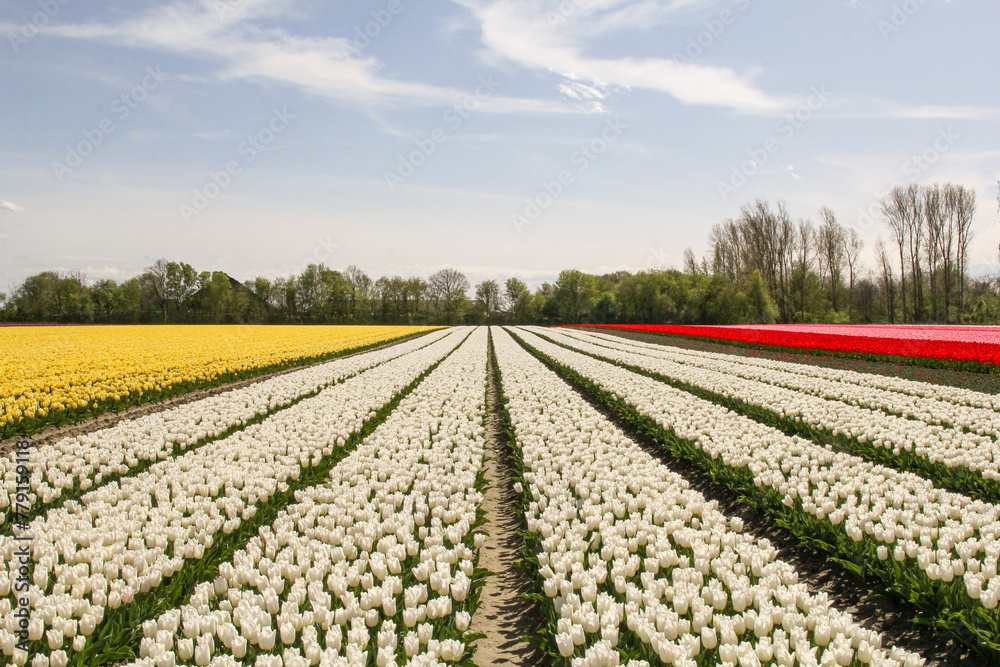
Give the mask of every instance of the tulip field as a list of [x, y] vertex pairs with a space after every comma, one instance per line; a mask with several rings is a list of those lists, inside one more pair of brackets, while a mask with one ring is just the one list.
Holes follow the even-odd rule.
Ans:
[[[130, 667], [295, 667], [479, 665], [477, 611], [489, 571], [480, 564], [481, 547], [496, 521], [485, 508], [487, 461], [497, 459], [511, 471], [512, 509], [519, 518], [518, 554], [539, 634], [530, 638], [554, 667], [923, 665], [926, 658], [909, 646], [896, 645], [825, 592], [812, 589], [808, 578], [778, 547], [696, 488], [704, 480], [754, 510], [862, 588], [892, 596], [927, 631], [968, 651], [970, 664], [997, 664], [1000, 652], [1000, 396], [875, 374], [648, 343], [584, 329], [525, 327], [420, 328], [422, 335], [259, 380], [108, 427], [12, 451], [0, 463], [0, 664], [39, 667], [126, 665]], [[120, 359], [103, 378], [101, 362], [86, 363], [61, 386], [92, 392], [192, 382], [195, 365], [214, 357], [219, 376], [327, 355], [336, 326], [254, 332], [241, 343], [219, 326], [222, 343], [203, 338], [181, 346], [159, 366], [106, 338], [107, 354]], [[58, 389], [21, 355], [22, 376], [6, 378], [6, 407], [40, 403]], [[410, 336], [415, 327], [343, 327], [340, 351]], [[143, 329], [94, 328], [77, 335], [99, 351], [101, 336], [144, 336]]]
[[164, 398], [195, 389], [323, 359], [428, 330], [434, 327], [317, 326], [273, 327], [266, 326], [172, 325], [158, 326], [0, 327], [0, 438], [34, 432], [49, 424], [60, 424], [108, 410]]
[[1000, 367], [1000, 328], [980, 326], [891, 325], [746, 325], [724, 326], [658, 325], [595, 325], [601, 327], [707, 339], [730, 343], [773, 347], [779, 349], [800, 349], [815, 353], [890, 360], [901, 363], [915, 363], [926, 366], [963, 369], [978, 372], [997, 372]]

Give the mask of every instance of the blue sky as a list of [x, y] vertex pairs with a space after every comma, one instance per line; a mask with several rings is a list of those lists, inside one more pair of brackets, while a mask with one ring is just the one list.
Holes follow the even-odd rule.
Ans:
[[872, 245], [885, 228], [864, 214], [893, 183], [954, 181], [977, 190], [979, 204], [971, 259], [977, 271], [995, 270], [1000, 233], [996, 180], [1000, 170], [1000, 65], [996, 44], [1000, 4], [983, 0], [633, 0], [395, 0], [308, 2], [297, 0], [8, 0], [0, 3], [0, 292], [38, 270], [81, 269], [90, 279], [130, 277], [161, 256], [245, 277], [288, 275], [317, 260], [338, 269], [354, 263], [372, 275], [427, 275], [446, 265], [461, 269], [473, 280], [518, 276], [535, 285], [568, 267], [591, 271], [679, 266], [686, 246], [702, 256], [709, 228], [755, 198], [786, 201], [794, 217], [812, 217], [825, 204]]

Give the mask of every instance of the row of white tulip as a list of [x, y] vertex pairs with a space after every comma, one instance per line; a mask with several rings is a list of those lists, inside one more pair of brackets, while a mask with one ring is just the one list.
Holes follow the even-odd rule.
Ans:
[[[933, 384], [891, 376], [806, 364], [802, 364], [760, 357], [740, 356], [735, 360], [742, 364], [805, 375], [918, 397], [924, 397], [956, 404], [996, 411], [1000, 411], [1000, 396], [958, 387]], [[597, 332], [585, 332], [602, 339], [619, 343], [626, 342], [639, 348], [657, 350], [663, 349], [663, 345], [648, 343]], [[725, 361], [735, 359], [731, 354], [673, 348], [695, 357]]]
[[[858, 557], [876, 565], [890, 558], [912, 566], [915, 562], [931, 587], [956, 581], [960, 590], [947, 601], [963, 609], [995, 610], [1000, 598], [1000, 579], [997, 575], [1000, 558], [1000, 507], [936, 488], [931, 482], [911, 473], [900, 472], [793, 437], [657, 381], [554, 344], [522, 329], [517, 332], [538, 351], [585, 377], [607, 391], [730, 469], [749, 471], [756, 486], [772, 489], [785, 504], [820, 522], [854, 548]], [[994, 618], [996, 611], [985, 615]]]
[[[947, 425], [994, 437], [1000, 434], [1000, 398], [979, 392], [870, 374], [757, 358], [687, 350], [670, 346], [658, 346], [609, 335], [573, 330], [559, 330], [562, 335], [622, 351], [636, 353], [754, 380], [832, 400], [882, 411], [922, 421], [932, 425]], [[948, 397], [959, 392], [965, 400], [957, 402]], [[907, 391], [886, 388], [882, 385], [901, 386]]]
[[[226, 666], [289, 667], [368, 665], [373, 657], [376, 666], [452, 663], [466, 655], [462, 637], [469, 627], [475, 555], [482, 538], [472, 533], [482, 495], [475, 486], [485, 450], [486, 329], [480, 329], [425, 379], [356, 450], [332, 469], [328, 482], [297, 493], [297, 502], [281, 512], [272, 526], [265, 527], [230, 562], [222, 565], [216, 578], [197, 587], [188, 603], [144, 624], [138, 659], [130, 667]], [[52, 667], [52, 657], [37, 657], [31, 667]]]
[[[109, 476], [126, 474], [141, 462], [150, 462], [168, 458], [204, 440], [214, 438], [253, 419], [282, 408], [299, 398], [334, 384], [365, 370], [423, 347], [447, 335], [446, 329], [397, 345], [317, 365], [132, 420], [124, 420], [115, 426], [62, 440], [30, 450], [27, 467], [30, 472], [31, 503], [34, 511], [60, 498], [69, 489], [84, 491], [98, 486]], [[12, 456], [0, 458], [0, 527], [6, 522], [8, 513], [13, 513], [11, 500], [17, 491], [18, 481], [14, 460]]]
[[515, 486], [528, 499], [527, 529], [537, 537], [539, 574], [554, 617], [550, 623], [556, 648], [572, 667], [603, 667], [621, 664], [620, 650], [633, 652], [640, 642], [645, 656], [673, 665], [717, 664], [746, 667], [753, 665], [920, 665], [921, 657], [899, 649], [883, 650], [881, 636], [856, 624], [849, 615], [831, 606], [825, 594], [810, 594], [792, 566], [776, 558], [776, 549], [767, 541], [742, 533], [742, 520], [730, 518], [641, 448], [502, 331], [493, 338], [507, 407], [524, 466], [524, 488]]
[[[598, 345], [574, 336], [548, 330], [543, 333], [551, 339], [585, 352], [637, 367], [772, 411], [782, 417], [794, 418], [813, 428], [826, 430], [835, 435], [845, 435], [861, 442], [896, 452], [905, 451], [931, 463], [942, 464], [950, 468], [962, 467], [975, 472], [990, 480], [1000, 480], [1000, 445], [980, 427], [975, 433], [898, 416], [880, 410], [854, 405], [846, 399], [832, 399], [775, 385], [765, 378], [751, 379], [737, 369], [738, 363], [713, 362], [716, 368], [674, 361], [668, 358], [672, 353], [640, 353], [604, 345]], [[983, 409], [952, 406], [959, 410], [987, 412]], [[850, 386], [844, 385], [841, 393], [851, 395]], [[1000, 414], [988, 412], [1000, 423]]]
[[[277, 493], [285, 493], [306, 468], [319, 465], [426, 369], [456, 348], [469, 332], [460, 330], [426, 347], [381, 364], [228, 437], [200, 449], [155, 464], [143, 473], [107, 484], [34, 520], [29, 526], [33, 563], [33, 583], [27, 596], [31, 599], [31, 639], [45, 638], [52, 652], [68, 644], [80, 652], [104, 617], [105, 609], [130, 604], [136, 595], [155, 589], [184, 567], [186, 561], [200, 559], [215, 542], [234, 531]], [[0, 613], [6, 620], [0, 627], [0, 646], [9, 656], [16, 622], [12, 613], [17, 541], [11, 536], [0, 536], [0, 554], [10, 566], [0, 573]]]

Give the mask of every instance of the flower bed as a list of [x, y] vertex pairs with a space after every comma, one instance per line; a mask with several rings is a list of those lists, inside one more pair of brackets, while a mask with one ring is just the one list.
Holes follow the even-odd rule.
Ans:
[[881, 359], [889, 358], [903, 362], [962, 367], [982, 372], [999, 372], [996, 365], [1000, 363], [1000, 329], [995, 327], [893, 326], [782, 325], [732, 326], [647, 325], [585, 325], [709, 339], [717, 341], [834, 353], [869, 356]]
[[1000, 559], [1000, 507], [934, 488], [932, 483], [913, 474], [889, 469], [781, 432], [655, 380], [556, 345], [522, 329], [517, 331], [530, 346], [618, 413], [669, 449], [736, 493], [746, 497], [802, 539], [833, 554], [861, 576], [875, 578], [922, 612], [927, 620], [993, 659], [1000, 654], [1000, 579], [995, 572]]
[[728, 518], [683, 480], [641, 449], [555, 375], [501, 332], [494, 339], [506, 406], [523, 470], [517, 490], [524, 494], [525, 514], [551, 637], [547, 647], [558, 663], [574, 667], [663, 664], [687, 665], [834, 664], [919, 665], [922, 661], [916, 654], [881, 648], [881, 637], [856, 625], [849, 615], [831, 606], [825, 595], [811, 595], [790, 565], [778, 559], [772, 544], [743, 533], [741, 520]]

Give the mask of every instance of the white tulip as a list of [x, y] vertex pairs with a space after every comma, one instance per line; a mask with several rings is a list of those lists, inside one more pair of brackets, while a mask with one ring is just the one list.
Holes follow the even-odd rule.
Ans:
[[177, 654], [182, 661], [189, 661], [194, 655], [195, 648], [192, 640], [188, 638], [179, 639], [177, 643]]
[[[546, 331], [547, 336], [577, 349], [655, 372], [786, 415], [795, 415], [800, 421], [888, 449], [901, 448], [933, 462], [966, 467], [994, 480], [1000, 479], [1000, 462], [994, 455], [995, 440], [1000, 434], [1000, 405], [989, 396], [965, 390], [806, 365], [723, 354], [700, 352], [636, 342], [604, 334], [568, 330]], [[961, 429], [976, 430], [968, 434]]]
[[413, 657], [419, 650], [420, 643], [421, 643], [417, 634], [410, 632], [404, 638], [404, 649], [407, 657]]
[[[471, 530], [483, 495], [474, 488], [485, 450], [485, 419], [486, 331], [480, 330], [426, 378], [383, 424], [332, 470], [325, 483], [306, 489], [228, 563], [219, 566], [219, 577], [198, 586], [181, 612], [185, 623], [200, 632], [213, 631], [223, 645], [238, 641], [255, 640], [261, 651], [273, 650], [278, 633], [284, 645], [300, 637], [303, 655], [283, 652], [284, 663], [307, 665], [341, 653], [349, 660], [365, 661], [373, 629], [379, 649], [373, 659], [392, 664], [399, 639], [394, 618], [402, 607], [403, 625], [418, 628], [404, 637], [404, 650], [413, 657], [419, 653], [412, 643], [427, 645], [426, 654], [459, 661], [465, 649], [459, 640], [434, 640], [434, 626], [423, 619], [454, 617], [454, 627], [469, 627], [470, 613], [456, 609], [452, 595], [468, 595], [475, 554]], [[428, 585], [419, 583], [403, 590], [401, 561], [414, 556], [444, 595], [428, 599]], [[414, 519], [419, 509], [431, 519], [420, 528]], [[428, 422], [440, 425], [433, 436], [426, 431]], [[312, 610], [301, 613], [308, 598]], [[327, 649], [319, 650], [320, 632]], [[331, 612], [333, 596], [341, 603]], [[279, 605], [278, 591], [286, 600]]]
[[[580, 644], [586, 657], [572, 661], [584, 665], [614, 649], [615, 632], [629, 632], [665, 661], [686, 665], [702, 650], [719, 649], [723, 663], [758, 664], [776, 659], [780, 665], [795, 663], [784, 639], [788, 627], [808, 642], [808, 629], [823, 621], [834, 656], [843, 657], [840, 642], [851, 623], [847, 615], [827, 605], [824, 596], [810, 596], [791, 567], [777, 559], [774, 548], [742, 532], [742, 522], [725, 517], [601, 416], [589, 404], [503, 333], [493, 335], [509, 412], [525, 466], [524, 481], [532, 500], [525, 521], [541, 538], [542, 552], [538, 554], [539, 573], [559, 620], [554, 631], [557, 651], [569, 658]], [[543, 352], [600, 382], [618, 372], [604, 364], [599, 375], [590, 369], [599, 365], [548, 343]], [[602, 577], [571, 569], [577, 553], [585, 567], [604, 564]], [[702, 418], [696, 427], [701, 437], [711, 432], [710, 420]], [[635, 390], [623, 384], [608, 388], [622, 397]], [[740, 637], [752, 629], [757, 644], [741, 644]], [[739, 613], [731, 617], [720, 614], [730, 602]], [[595, 623], [583, 604], [593, 605], [601, 623]], [[752, 586], [742, 578], [751, 573], [760, 582]], [[827, 515], [834, 510], [824, 502], [816, 507]], [[532, 345], [542, 346], [542, 339], [526, 334]], [[615, 603], [611, 591], [623, 596], [625, 603]], [[894, 665], [903, 665], [908, 654], [902, 653]], [[670, 580], [661, 579], [666, 568], [672, 568]], [[596, 593], [587, 587], [600, 579]], [[610, 615], [618, 604], [624, 613]], [[680, 548], [694, 553], [680, 557]], [[664, 424], [663, 413], [655, 415]]]
[[[444, 330], [386, 348], [309, 367], [133, 420], [124, 420], [114, 427], [63, 440], [30, 451], [33, 493], [44, 497], [44, 503], [50, 503], [76, 485], [85, 490], [92, 485], [92, 477], [101, 478], [112, 473], [125, 473], [141, 461], [148, 462], [166, 458], [199, 440], [216, 436], [257, 416], [286, 405], [298, 398], [418, 349], [449, 334]], [[15, 466], [12, 459], [0, 458], [0, 508], [4, 508], [3, 499], [16, 490]]]
[[[931, 482], [910, 473], [903, 473], [842, 453], [836, 453], [801, 438], [792, 437], [652, 379], [553, 344], [525, 330], [523, 336], [539, 350], [588, 377], [633, 405], [638, 411], [693, 442], [711, 456], [731, 466], [752, 469], [757, 486], [768, 486], [785, 496], [785, 505], [798, 508], [830, 523], [858, 544], [869, 539], [887, 550], [874, 555], [888, 557], [888, 548], [893, 548], [893, 558], [915, 559], [931, 580], [958, 576], [955, 567], [943, 568], [924, 559], [929, 554], [940, 549], [950, 552], [949, 560], [961, 559], [956, 546], [971, 537], [993, 545], [1000, 530], [1000, 506], [974, 501], [965, 496], [936, 489]], [[923, 428], [918, 421], [904, 420], [906, 428]], [[579, 339], [559, 338], [573, 341], [572, 346], [590, 350]]]
[[[91, 588], [90, 603], [115, 608], [130, 604], [136, 594], [150, 591], [183, 566], [184, 559], [201, 559], [227, 521], [239, 522], [254, 515], [257, 503], [264, 502], [297, 478], [302, 467], [318, 462], [324, 453], [329, 453], [405, 386], [464, 339], [469, 331], [458, 329], [426, 338], [416, 347], [395, 346], [388, 356], [379, 350], [373, 358], [357, 355], [341, 369], [353, 368], [347, 375], [356, 375], [324, 389], [316, 395], [210, 446], [156, 462], [146, 472], [122, 479], [119, 483], [100, 486], [82, 497], [80, 506], [73, 502], [36, 519], [31, 524], [35, 550], [47, 555], [39, 560], [34, 577], [44, 596], [38, 607], [53, 603], [67, 592], [77, 599]], [[89, 574], [60, 566], [71, 563], [77, 548], [97, 550], [87, 558], [104, 563]], [[228, 595], [228, 586], [241, 584], [223, 577], [213, 580], [216, 596]], [[177, 512], [183, 517], [183, 529], [166, 525]], [[173, 541], [177, 556], [169, 559], [163, 551]], [[0, 536], [0, 553], [12, 543], [10, 537]], [[106, 599], [100, 580], [112, 583]], [[88, 637], [94, 630], [81, 624], [80, 633]], [[128, 553], [128, 560], [114, 562], [115, 557]], [[139, 461], [127, 453], [131, 466]], [[162, 482], [170, 479], [174, 493]], [[284, 580], [275, 587], [280, 595]]]

